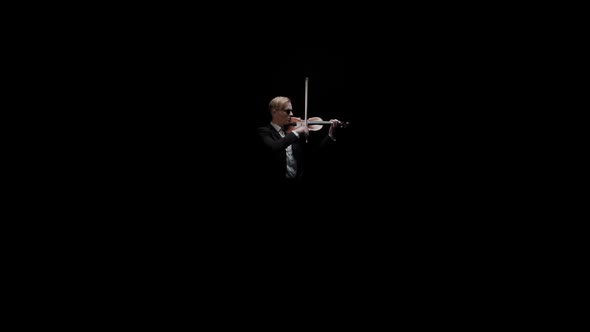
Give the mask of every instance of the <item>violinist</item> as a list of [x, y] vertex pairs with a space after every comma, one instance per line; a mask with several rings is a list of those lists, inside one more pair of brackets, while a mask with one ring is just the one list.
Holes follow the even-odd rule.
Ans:
[[[319, 130], [322, 125], [306, 125], [306, 121], [293, 116], [293, 107], [289, 97], [279, 96], [272, 99], [269, 104], [271, 120], [267, 125], [257, 128], [257, 136], [260, 140], [264, 156], [264, 163], [261, 172], [266, 179], [274, 182], [293, 183], [299, 183], [304, 179], [307, 155], [312, 152], [308, 146], [312, 142], [308, 142], [310, 130]], [[317, 122], [330, 125], [326, 135], [313, 150], [322, 149], [335, 143], [337, 129], [343, 124], [338, 120], [333, 119], [329, 121]]]

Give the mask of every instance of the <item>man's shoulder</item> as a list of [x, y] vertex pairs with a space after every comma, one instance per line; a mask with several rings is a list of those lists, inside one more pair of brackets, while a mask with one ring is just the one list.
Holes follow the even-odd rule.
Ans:
[[256, 131], [260, 133], [261, 132], [269, 132], [275, 129], [269, 124], [265, 124], [267, 125], [259, 126]]
[[267, 124], [261, 125], [257, 128], [259, 129], [266, 128], [264, 129], [269, 129], [273, 128], [271, 124], [269, 123]]

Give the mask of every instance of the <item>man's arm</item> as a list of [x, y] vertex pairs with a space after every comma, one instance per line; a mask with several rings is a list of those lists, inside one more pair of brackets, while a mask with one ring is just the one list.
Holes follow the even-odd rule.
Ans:
[[273, 153], [279, 152], [283, 150], [295, 142], [299, 139], [297, 135], [292, 132], [278, 140], [274, 139], [270, 128], [258, 128], [257, 133], [267, 150]]

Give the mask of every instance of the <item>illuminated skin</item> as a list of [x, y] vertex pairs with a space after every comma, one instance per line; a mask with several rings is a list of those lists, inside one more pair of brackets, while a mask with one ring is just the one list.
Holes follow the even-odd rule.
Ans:
[[291, 103], [287, 103], [284, 108], [285, 109], [273, 109], [272, 114], [272, 122], [280, 126], [284, 126], [288, 124], [289, 124], [291, 116], [293, 116], [292, 109], [292, 105]]
[[[272, 122], [282, 127], [289, 124], [293, 115], [292, 109], [292, 105], [289, 101], [283, 109], [272, 109]], [[309, 132], [308, 128], [304, 126], [298, 126], [294, 131], [301, 135], [307, 136]]]

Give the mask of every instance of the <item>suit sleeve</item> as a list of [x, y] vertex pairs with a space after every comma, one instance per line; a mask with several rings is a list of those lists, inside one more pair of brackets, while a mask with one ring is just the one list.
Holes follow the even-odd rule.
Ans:
[[284, 137], [278, 140], [275, 140], [272, 135], [272, 132], [267, 128], [260, 128], [256, 131], [263, 144], [266, 149], [271, 152], [274, 153], [280, 152], [295, 142], [299, 139], [294, 133], [289, 133]]

